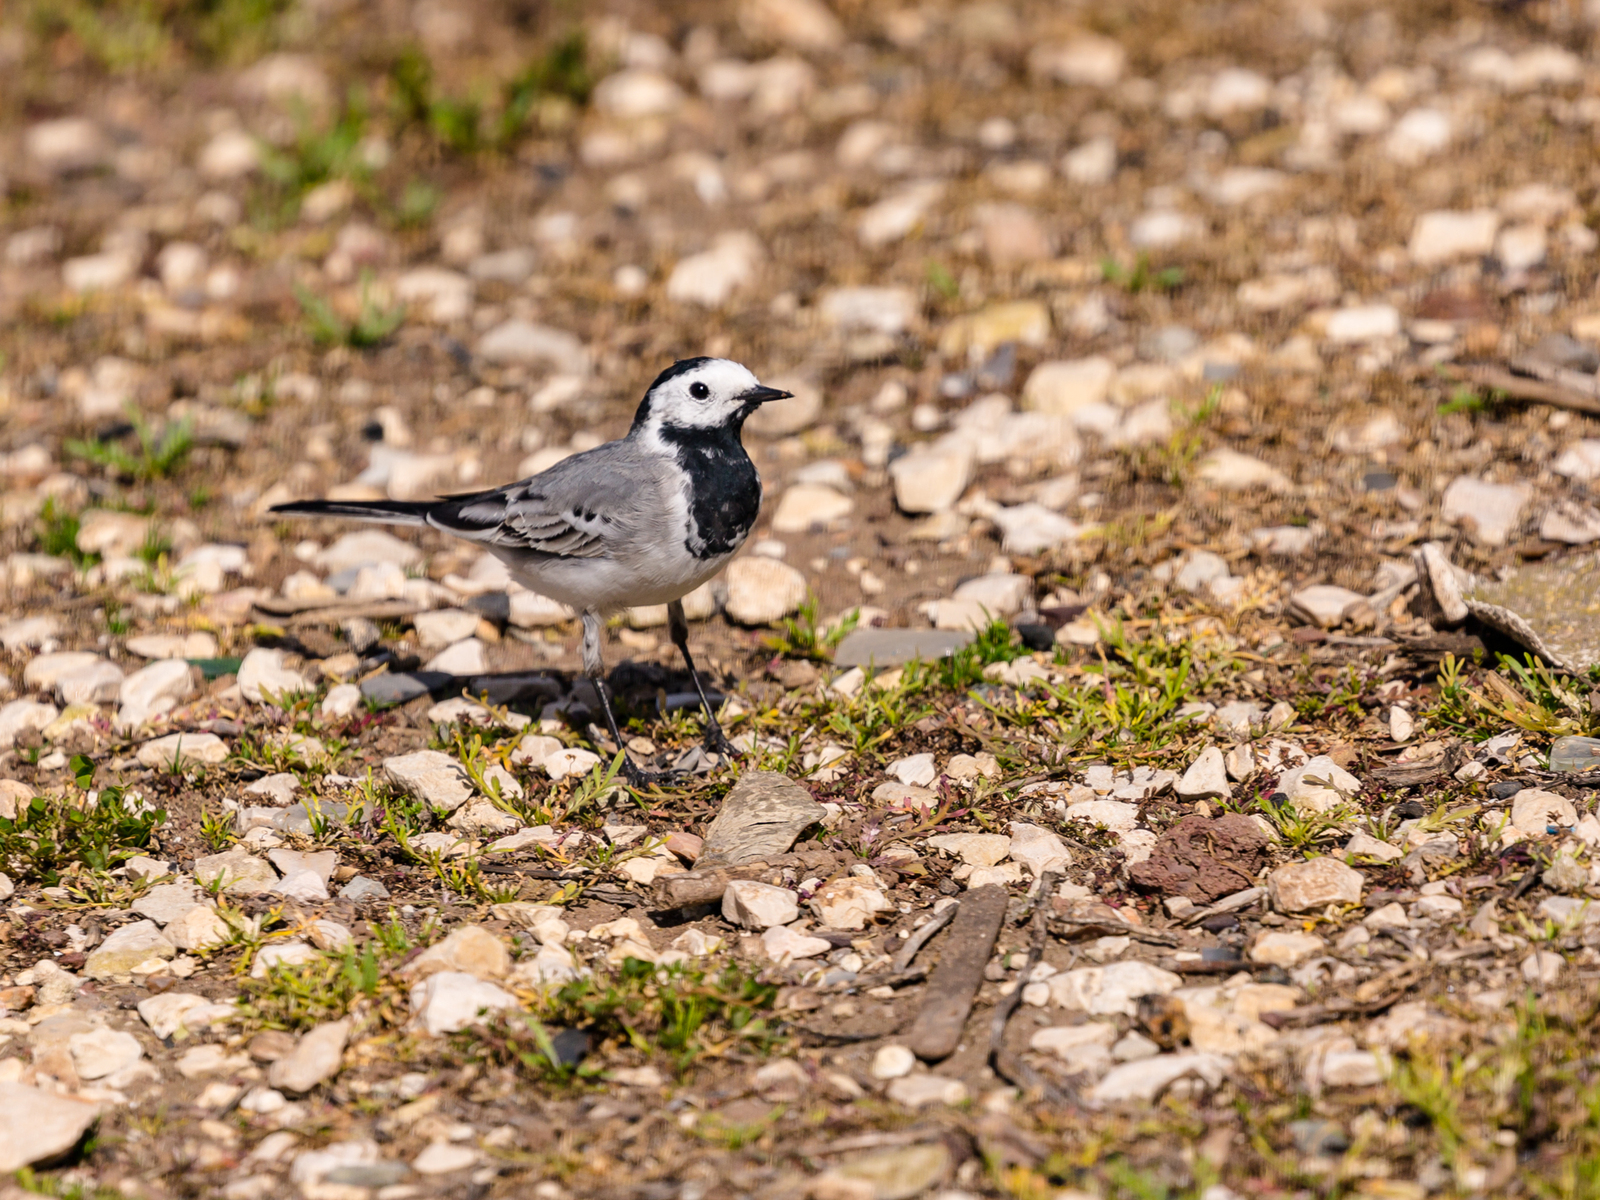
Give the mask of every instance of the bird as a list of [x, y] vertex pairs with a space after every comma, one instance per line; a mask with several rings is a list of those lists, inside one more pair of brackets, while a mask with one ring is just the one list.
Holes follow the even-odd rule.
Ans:
[[[539, 474], [494, 489], [421, 501], [304, 500], [273, 506], [272, 513], [288, 516], [339, 518], [383, 524], [429, 527], [478, 544], [503, 561], [518, 583], [581, 613], [583, 673], [595, 686], [611, 736], [619, 749], [624, 745], [605, 678], [600, 638], [603, 618], [625, 607], [666, 604], [670, 639], [682, 655], [706, 716], [706, 747], [729, 760], [735, 754], [715, 715], [691, 656], [682, 597], [715, 576], [742, 546], [760, 516], [762, 481], [741, 440], [744, 422], [764, 404], [793, 397], [791, 392], [763, 385], [748, 368], [732, 360], [701, 356], [678, 360], [661, 372], [646, 390], [626, 436], [565, 458]], [[624, 773], [632, 783], [650, 778], [624, 755]]]

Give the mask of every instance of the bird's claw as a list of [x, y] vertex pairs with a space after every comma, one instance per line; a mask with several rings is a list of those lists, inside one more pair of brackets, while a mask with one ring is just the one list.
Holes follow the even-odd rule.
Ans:
[[702, 745], [708, 752], [716, 754], [724, 761], [731, 761], [737, 758], [739, 752], [718, 724], [712, 723], [708, 729], [702, 741]]

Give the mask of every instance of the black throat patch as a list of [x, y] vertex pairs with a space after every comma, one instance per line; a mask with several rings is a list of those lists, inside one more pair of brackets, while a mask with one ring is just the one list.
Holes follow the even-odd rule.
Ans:
[[684, 544], [693, 557], [707, 559], [730, 554], [742, 544], [758, 517], [761, 503], [761, 487], [758, 474], [742, 445], [737, 428], [701, 429], [664, 425], [660, 427], [660, 438], [674, 449], [679, 464], [690, 478], [689, 523]]

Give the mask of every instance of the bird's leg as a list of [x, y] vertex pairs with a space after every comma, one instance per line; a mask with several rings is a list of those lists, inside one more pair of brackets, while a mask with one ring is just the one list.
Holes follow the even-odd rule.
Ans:
[[582, 616], [582, 653], [584, 674], [592, 683], [601, 702], [604, 718], [615, 745], [622, 754], [622, 773], [631, 786], [645, 786], [656, 781], [659, 777], [643, 771], [627, 755], [626, 746], [613, 710], [610, 690], [604, 679], [604, 667], [601, 649], [601, 622], [599, 613], [587, 609]]
[[703, 687], [688, 646], [688, 624], [681, 601], [675, 600], [668, 603], [668, 619], [669, 637], [681, 653], [703, 708], [706, 721], [705, 746], [725, 759], [733, 759], [738, 753], [723, 731]]

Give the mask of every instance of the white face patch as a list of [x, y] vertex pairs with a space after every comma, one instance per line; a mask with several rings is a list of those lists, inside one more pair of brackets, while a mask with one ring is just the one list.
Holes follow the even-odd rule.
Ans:
[[653, 425], [669, 425], [684, 428], [718, 428], [728, 424], [746, 404], [748, 393], [761, 385], [754, 374], [741, 364], [725, 359], [711, 359], [664, 381], [648, 394], [648, 422]]

